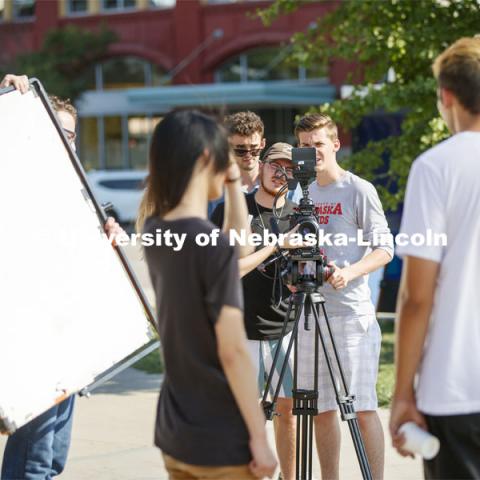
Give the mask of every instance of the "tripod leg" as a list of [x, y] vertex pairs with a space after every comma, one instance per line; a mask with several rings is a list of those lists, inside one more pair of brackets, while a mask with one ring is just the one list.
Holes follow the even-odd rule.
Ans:
[[[307, 294], [311, 301], [316, 306], [312, 309], [316, 326], [316, 332], [321, 342], [324, 356], [335, 393], [337, 403], [339, 407], [343, 421], [347, 421], [354, 446], [361, 471], [363, 480], [372, 480], [372, 475], [368, 459], [359, 426], [357, 416], [354, 409], [353, 402], [354, 397], [350, 394], [332, 332], [323, 300], [318, 302], [312, 294]], [[340, 375], [344, 392], [344, 396], [340, 394], [339, 387], [337, 386], [331, 358], [328, 352], [324, 336], [320, 325], [318, 307], [318, 303], [321, 304], [330, 340], [334, 354], [334, 358]]]
[[[295, 354], [294, 377], [294, 389], [293, 393], [294, 403], [294, 409], [293, 413], [297, 416], [297, 433], [296, 456], [297, 461], [296, 468], [296, 478], [302, 480], [310, 480], [312, 477], [313, 455], [312, 457], [313, 441], [313, 416], [317, 414], [317, 406], [318, 392], [316, 389], [312, 390], [298, 388], [298, 326], [295, 332], [295, 343], [296, 347]], [[302, 299], [305, 303], [305, 310], [311, 310], [310, 298], [306, 296]], [[315, 350], [318, 355], [318, 341], [314, 336]], [[318, 380], [314, 379], [314, 386], [318, 386]]]
[[262, 403], [266, 403], [271, 384], [272, 384], [274, 372], [274, 368], [277, 364], [281, 345], [286, 333], [287, 328], [293, 304], [293, 295], [291, 295], [289, 299], [287, 310], [285, 316], [281, 334], [274, 356], [272, 364], [272, 368], [271, 368], [268, 376], [265, 390], [262, 399]]
[[[304, 294], [300, 293], [296, 293], [290, 297], [289, 306], [286, 313], [284, 325], [282, 333], [285, 333], [293, 303], [296, 305], [295, 319], [291, 337], [287, 349], [281, 368], [279, 377], [273, 397], [272, 402], [267, 401], [268, 394], [272, 383], [274, 372], [275, 372], [284, 334], [280, 339], [276, 349], [271, 369], [270, 370], [262, 399], [262, 403], [264, 410], [267, 419], [271, 420], [273, 417], [275, 405], [279, 395], [288, 362], [290, 357], [291, 351], [297, 335], [298, 326], [303, 308], [303, 304]], [[296, 369], [294, 369], [294, 387], [296, 380]]]
[[[332, 347], [335, 357], [343, 387], [346, 393], [348, 390], [348, 388], [345, 375], [341, 363], [336, 345], [328, 316], [326, 310], [324, 303], [321, 303], [322, 310], [325, 321], [328, 331], [329, 337], [331, 341]], [[317, 315], [318, 317], [318, 310]]]

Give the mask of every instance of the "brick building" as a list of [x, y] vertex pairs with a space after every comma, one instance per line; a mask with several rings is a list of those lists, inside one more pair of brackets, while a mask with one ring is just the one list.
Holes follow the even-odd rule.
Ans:
[[5, 65], [17, 55], [40, 48], [47, 32], [71, 24], [87, 30], [94, 30], [103, 24], [118, 34], [118, 40], [110, 48], [107, 56], [90, 67], [90, 88], [77, 103], [79, 111], [79, 151], [86, 168], [141, 168], [145, 166], [148, 136], [155, 122], [169, 109], [180, 106], [225, 108], [230, 111], [247, 108], [253, 109], [265, 119], [267, 142], [282, 140], [293, 141], [292, 128], [294, 116], [312, 105], [318, 105], [336, 98], [349, 69], [345, 63], [332, 60], [327, 73], [319, 69], [288, 66], [284, 61], [289, 52], [289, 39], [295, 32], [304, 31], [318, 18], [334, 7], [336, 2], [312, 2], [302, 6], [293, 14], [278, 19], [268, 28], [252, 15], [256, 9], [268, 6], [267, 1], [189, 0], [0, 0], [0, 36], [2, 44], [0, 66]]

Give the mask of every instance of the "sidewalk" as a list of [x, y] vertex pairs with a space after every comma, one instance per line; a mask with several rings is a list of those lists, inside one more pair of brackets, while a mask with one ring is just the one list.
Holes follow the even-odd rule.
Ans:
[[[104, 480], [163, 480], [167, 478], [159, 450], [153, 446], [153, 428], [156, 405], [161, 377], [144, 373], [131, 368], [123, 372], [105, 385], [96, 390], [90, 399], [77, 397], [72, 442], [67, 468], [61, 478], [68, 480], [90, 480], [94, 478]], [[397, 455], [387, 437], [385, 480], [420, 480], [422, 476], [420, 460], [405, 459]], [[361, 476], [347, 425], [342, 425], [341, 480], [359, 480]], [[385, 432], [388, 420], [388, 410], [381, 410], [380, 415]], [[318, 460], [314, 467], [314, 477], [320, 479]], [[0, 437], [0, 454], [4, 451], [5, 437]], [[271, 441], [273, 446], [273, 433], [270, 421], [268, 422]]]
[[[153, 430], [156, 406], [161, 379], [160, 375], [152, 375], [130, 368], [125, 371], [97, 390], [89, 399], [77, 397], [76, 401], [71, 449], [66, 469], [61, 478], [67, 480], [145, 480], [149, 479], [162, 480], [167, 479], [160, 452], [153, 444]], [[400, 457], [390, 446], [389, 439], [386, 435], [386, 455], [385, 480], [420, 480], [422, 476], [421, 463], [419, 459], [412, 460]], [[359, 480], [361, 476], [347, 425], [342, 423], [341, 480]], [[153, 303], [154, 296], [143, 258], [139, 250], [132, 247], [126, 249], [127, 256], [149, 300]], [[385, 432], [387, 432], [388, 410], [380, 410], [380, 416]], [[320, 479], [318, 460], [314, 462], [314, 478]], [[0, 435], [0, 454], [2, 456], [6, 438]], [[271, 422], [268, 422], [271, 443], [273, 447], [273, 431]]]

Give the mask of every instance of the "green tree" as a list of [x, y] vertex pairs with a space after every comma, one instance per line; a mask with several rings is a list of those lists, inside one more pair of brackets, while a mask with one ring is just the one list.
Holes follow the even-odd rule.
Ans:
[[[356, 127], [364, 116], [376, 112], [400, 112], [404, 114], [400, 135], [369, 143], [365, 148], [346, 159], [347, 166], [371, 181], [383, 176], [387, 186], [378, 188], [384, 204], [387, 208], [395, 208], [403, 199], [406, 182], [411, 163], [420, 153], [446, 137], [448, 133], [436, 110], [436, 88], [431, 69], [434, 58], [450, 44], [459, 38], [480, 33], [480, 2], [476, 0], [345, 0], [337, 3], [337, 7], [316, 22], [308, 31], [295, 34], [292, 39], [292, 60], [304, 65], [320, 64], [327, 68], [331, 59], [342, 59], [356, 64], [356, 77], [362, 79], [356, 86], [351, 97], [322, 106], [320, 110], [330, 114], [343, 128], [350, 129]], [[271, 6], [258, 12], [264, 23], [269, 24], [275, 21], [278, 16], [290, 13], [305, 3], [297, 0], [276, 0]], [[378, 169], [385, 163], [381, 156], [387, 153], [390, 159], [388, 172], [379, 175]], [[394, 80], [386, 82], [386, 77], [389, 70], [394, 72]], [[324, 2], [335, 6], [335, 2]]]
[[92, 64], [105, 54], [109, 46], [116, 38], [116, 34], [103, 27], [97, 32], [90, 32], [69, 24], [64, 28], [51, 31], [47, 34], [41, 49], [35, 52], [19, 55], [15, 60], [14, 71], [37, 78], [41, 81], [47, 92], [65, 98], [75, 99], [84, 91], [89, 88], [91, 69]]

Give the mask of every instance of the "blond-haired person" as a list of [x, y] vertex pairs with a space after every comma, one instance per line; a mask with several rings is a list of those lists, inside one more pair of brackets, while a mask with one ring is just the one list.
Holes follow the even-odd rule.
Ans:
[[404, 449], [404, 437], [397, 431], [402, 424], [411, 421], [428, 430], [440, 439], [440, 452], [434, 459], [424, 462], [425, 478], [459, 479], [480, 478], [480, 329], [480, 298], [478, 284], [480, 263], [480, 38], [462, 38], [445, 50], [434, 62], [433, 72], [437, 81], [438, 109], [453, 136], [415, 159], [408, 181], [401, 230], [406, 235], [434, 233], [447, 235], [447, 245], [409, 245], [397, 248], [404, 264], [398, 302], [398, 323], [396, 347], [396, 383], [390, 423], [393, 444], [402, 455], [409, 454]]

